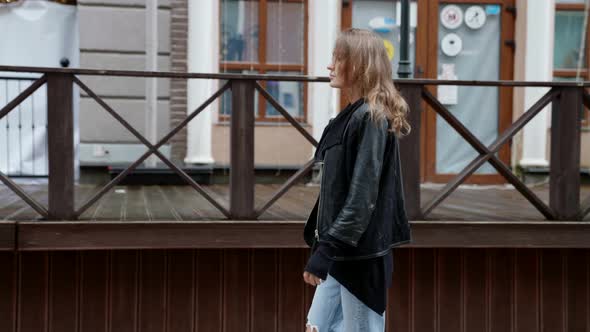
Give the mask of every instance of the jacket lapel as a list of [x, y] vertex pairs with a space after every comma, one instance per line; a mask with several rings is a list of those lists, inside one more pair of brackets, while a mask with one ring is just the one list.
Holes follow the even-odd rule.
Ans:
[[361, 99], [356, 102], [343, 110], [330, 122], [324, 131], [323, 135], [318, 145], [318, 149], [316, 151], [316, 160], [318, 156], [323, 156], [323, 152], [327, 149], [335, 145], [342, 143], [343, 136], [351, 115], [363, 104], [363, 99]]

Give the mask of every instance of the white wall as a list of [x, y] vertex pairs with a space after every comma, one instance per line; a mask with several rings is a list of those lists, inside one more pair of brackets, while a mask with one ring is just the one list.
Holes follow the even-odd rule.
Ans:
[[[328, 76], [329, 74], [327, 67], [331, 61], [332, 49], [335, 41], [340, 31], [341, 6], [341, 0], [324, 0], [320, 1], [309, 1], [308, 40], [308, 71], [310, 76]], [[308, 115], [310, 122], [313, 126], [313, 136], [319, 140], [323, 130], [331, 117], [335, 115], [339, 107], [339, 97], [338, 90], [332, 88], [326, 83], [313, 83], [308, 85]]]
[[[524, 57], [524, 70], [522, 80], [529, 81], [551, 81], [553, 77], [553, 51], [555, 4], [554, 0], [526, 0], [525, 13], [519, 13], [518, 18], [526, 21], [519, 25], [525, 29], [524, 46], [516, 45], [523, 51], [519, 54]], [[547, 129], [550, 122], [550, 107], [548, 106], [524, 127], [522, 138], [522, 157], [518, 163], [523, 167], [544, 167], [549, 165], [549, 159], [546, 148], [548, 141]], [[524, 111], [528, 109], [547, 92], [548, 88], [531, 88], [524, 88]]]
[[[219, 64], [219, 0], [188, 1], [188, 39], [187, 62], [188, 71], [192, 73], [217, 73]], [[184, 162], [191, 163], [208, 164], [213, 163], [211, 138], [212, 134], [212, 116], [218, 104], [214, 102], [206, 110], [202, 112], [188, 124], [187, 139], [187, 155]], [[189, 113], [193, 111], [216, 91], [218, 87], [217, 80], [194, 80], [188, 80], [187, 93], [187, 112]]]

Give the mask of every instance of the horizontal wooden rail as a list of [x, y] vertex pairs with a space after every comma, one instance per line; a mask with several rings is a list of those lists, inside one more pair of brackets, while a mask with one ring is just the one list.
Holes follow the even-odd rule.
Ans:
[[[0, 223], [0, 231], [4, 230], [6, 240], [1, 242], [3, 238], [0, 233], [0, 250], [36, 251], [55, 250], [168, 249], [207, 248], [306, 248], [302, 235], [303, 221], [253, 221], [231, 220], [230, 221], [138, 222], [103, 221], [99, 222], [20, 222], [15, 229], [14, 225]], [[426, 248], [440, 248], [444, 247], [461, 248], [590, 248], [590, 222], [569, 221], [551, 222], [521, 222], [517, 221], [499, 222], [477, 221], [411, 221], [413, 241], [403, 247]]]
[[[193, 73], [162, 71], [155, 72], [151, 71], [109, 70], [42, 67], [0, 66], [0, 71], [11, 72], [38, 73], [57, 73], [77, 75], [98, 76], [141, 77], [199, 79], [210, 79], [229, 80], [234, 79], [243, 80], [266, 81], [289, 81], [312, 82], [330, 82], [328, 77], [296, 75], [276, 75], [268, 74], [264, 75], [246, 74], [220, 73]], [[466, 80], [448, 80], [426, 79], [396, 79], [396, 84], [425, 85], [447, 85], [470, 86], [509, 87], [590, 87], [590, 81], [576, 82], [532, 81], [510, 81], [504, 80], [488, 81]]]

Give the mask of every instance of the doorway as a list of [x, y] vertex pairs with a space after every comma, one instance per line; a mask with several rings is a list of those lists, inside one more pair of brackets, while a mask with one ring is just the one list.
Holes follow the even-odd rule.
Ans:
[[[422, 78], [472, 80], [513, 80], [515, 0], [474, 0], [468, 1], [416, 0], [411, 2], [410, 18], [410, 59], [414, 66], [414, 78]], [[484, 144], [489, 145], [512, 123], [512, 88], [455, 86], [447, 87], [430, 86], [429, 90]], [[441, 118], [424, 103], [422, 122], [421, 171], [423, 182], [447, 183], [479, 154], [465, 141]], [[342, 29], [352, 27], [372, 29], [382, 36], [385, 44], [390, 43], [393, 47], [392, 63], [394, 68], [393, 78], [397, 77], [399, 34], [399, 18], [401, 10], [401, 1], [381, 0], [351, 0], [343, 2], [342, 15]], [[475, 184], [493, 184], [506, 182], [489, 163], [485, 163], [465, 182]], [[510, 146], [504, 146], [497, 154], [504, 163], [510, 164]], [[380, 24], [386, 26], [380, 30]]]

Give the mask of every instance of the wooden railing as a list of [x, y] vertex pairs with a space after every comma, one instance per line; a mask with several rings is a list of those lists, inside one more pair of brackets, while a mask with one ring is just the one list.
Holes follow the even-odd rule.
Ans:
[[[154, 154], [227, 217], [234, 220], [256, 219], [270, 207], [300, 179], [312, 169], [313, 161], [309, 161], [283, 184], [266, 203], [256, 207], [254, 203], [254, 96], [257, 91], [313, 145], [317, 147], [317, 142], [257, 81], [269, 81], [329, 82], [327, 78], [295, 76], [223, 74], [194, 74], [186, 73], [16, 67], [0, 66], [0, 71], [27, 72], [39, 73], [44, 75], [0, 110], [0, 120], [42, 85], [47, 83], [49, 172], [49, 206], [45, 207], [27, 194], [5, 174], [0, 174], [0, 180], [11, 189], [44, 218], [51, 220], [75, 220], [150, 156]], [[410, 120], [413, 130], [403, 141], [401, 146], [407, 210], [411, 219], [420, 219], [425, 217], [483, 164], [487, 161], [536, 208], [549, 220], [580, 220], [590, 212], [590, 197], [580, 204], [580, 123], [583, 106], [590, 107], [590, 97], [585, 89], [590, 83], [483, 81], [397, 80], [397, 84], [410, 106]], [[174, 78], [189, 79], [218, 79], [226, 81], [223, 86], [154, 145], [150, 142], [77, 77], [81, 75]], [[73, 87], [75, 83], [135, 136], [149, 150], [77, 208], [74, 203]], [[229, 207], [213, 198], [211, 194], [158, 150], [200, 113], [227, 90], [231, 90], [232, 106], [230, 126], [230, 194]], [[425, 88], [434, 85], [453, 85], [507, 87], [550, 87], [549, 91], [487, 147]], [[422, 110], [425, 103], [446, 121], [480, 154], [423, 207], [420, 203], [420, 127]], [[550, 103], [553, 103], [551, 144], [550, 197], [549, 206], [526, 186], [496, 154], [513, 136]]]

